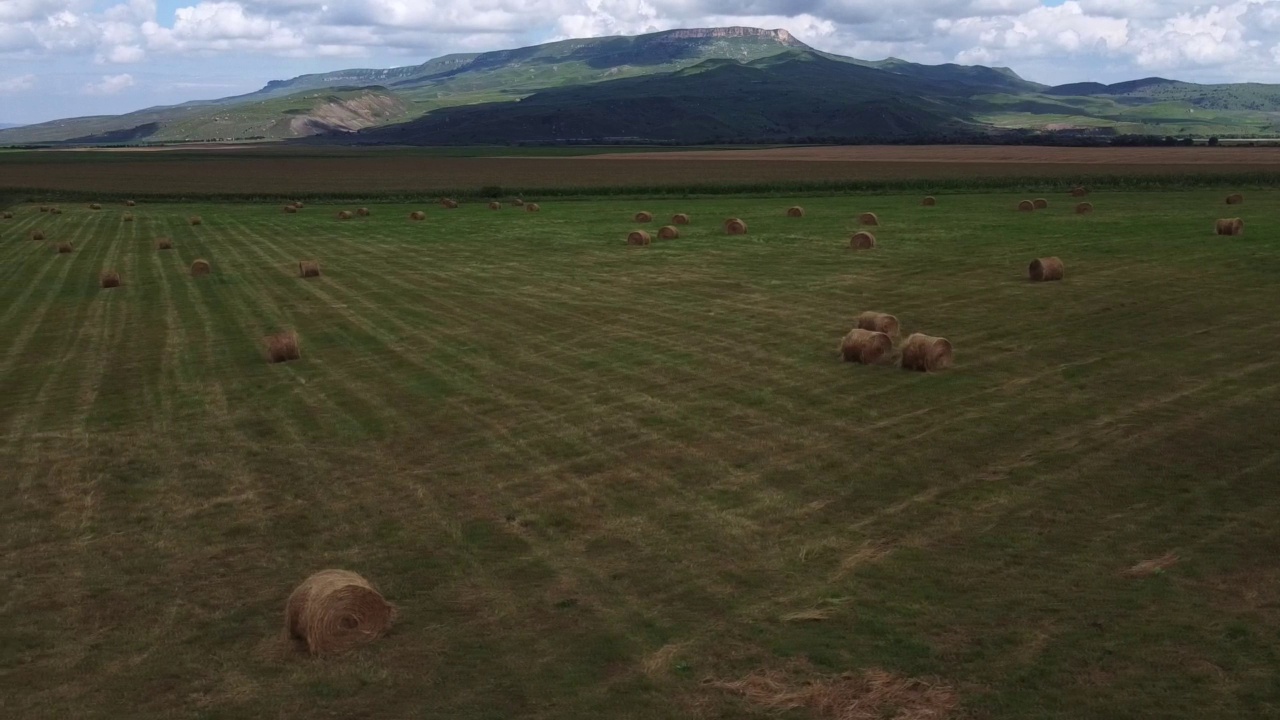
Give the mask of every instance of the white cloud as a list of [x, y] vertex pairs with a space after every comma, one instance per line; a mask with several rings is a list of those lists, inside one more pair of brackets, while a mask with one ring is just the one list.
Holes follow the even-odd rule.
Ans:
[[30, 74], [20, 76], [0, 80], [0, 93], [14, 93], [21, 92], [34, 88], [37, 76]]
[[116, 75], [103, 75], [99, 81], [86, 84], [83, 88], [84, 93], [90, 95], [115, 95], [126, 89], [135, 85], [135, 79], [128, 73]]

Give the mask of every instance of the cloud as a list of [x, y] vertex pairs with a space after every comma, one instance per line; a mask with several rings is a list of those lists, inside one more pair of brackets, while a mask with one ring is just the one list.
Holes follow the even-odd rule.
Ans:
[[135, 85], [135, 79], [128, 73], [116, 75], [103, 75], [99, 81], [86, 84], [82, 91], [86, 94], [103, 96], [117, 94], [126, 89]]
[[37, 76], [30, 74], [20, 76], [0, 80], [0, 93], [14, 93], [21, 92], [34, 88]]

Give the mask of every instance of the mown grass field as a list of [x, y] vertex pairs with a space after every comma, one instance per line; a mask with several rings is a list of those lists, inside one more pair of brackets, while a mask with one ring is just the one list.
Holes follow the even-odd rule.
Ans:
[[[1248, 193], [1245, 237], [1214, 237], [1225, 191], [1092, 195], [1097, 213], [1079, 218], [1064, 195], [1033, 215], [1014, 212], [1018, 195], [941, 195], [939, 208], [920, 208], [918, 195], [802, 198], [808, 217], [784, 218], [789, 199], [543, 201], [543, 212], [371, 204], [373, 217], [338, 223], [331, 204], [284, 216], [277, 205], [141, 204], [127, 224], [118, 205], [48, 217], [23, 204], [0, 227], [0, 710], [9, 718], [808, 718], [1260, 718], [1280, 715], [1279, 372], [1280, 191]], [[401, 610], [391, 635], [347, 657], [315, 661], [281, 640], [284, 601], [296, 583], [326, 566], [362, 572]], [[839, 363], [835, 347], [861, 310], [895, 312], [906, 330], [947, 336], [956, 346], [956, 367], [934, 375]], [[636, 210], [693, 215], [682, 239], [631, 249], [622, 242]], [[269, 366], [259, 339], [285, 327], [301, 333], [302, 360]], [[855, 253], [845, 247], [857, 212], [879, 212], [878, 249]], [[1025, 264], [1046, 254], [1066, 261], [1063, 283], [1028, 284]], [[822, 698], [861, 698], [868, 677], [882, 690], [845, 717], [830, 713]], [[724, 237], [718, 222], [733, 214], [750, 224], [747, 237]], [[296, 278], [299, 259], [319, 259], [323, 277]], [[212, 262], [213, 275], [192, 279], [185, 270], [198, 257]], [[119, 270], [123, 288], [99, 290], [98, 273]], [[159, 235], [173, 237], [174, 251], [153, 249]]]

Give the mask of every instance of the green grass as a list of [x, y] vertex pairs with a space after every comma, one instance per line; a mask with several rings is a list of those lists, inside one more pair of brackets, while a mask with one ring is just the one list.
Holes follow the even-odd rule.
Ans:
[[[7, 717], [744, 718], [777, 715], [715, 684], [774, 669], [799, 683], [877, 668], [951, 688], [961, 718], [1260, 718], [1280, 714], [1280, 570], [1277, 352], [1280, 192], [1249, 192], [1244, 238], [1214, 238], [1223, 190], [1171, 193], [1095, 193], [1096, 215], [1077, 218], [1058, 194], [1047, 211], [1019, 215], [1015, 195], [944, 195], [932, 210], [911, 196], [805, 198], [806, 219], [783, 218], [790, 199], [544, 201], [542, 213], [428, 207], [427, 222], [407, 223], [408, 205], [372, 205], [373, 217], [339, 224], [326, 204], [289, 217], [273, 205], [140, 205], [127, 225], [118, 207], [45, 217], [26, 205], [0, 227], [0, 539], [0, 694]], [[366, 574], [401, 610], [390, 637], [343, 659], [317, 661], [295, 654], [279, 638], [285, 597], [309, 572], [336, 565]], [[948, 336], [957, 349], [955, 369], [933, 376], [837, 362], [835, 346], [860, 310], [895, 312], [907, 330]], [[682, 239], [629, 249], [622, 241], [637, 209], [694, 216]], [[259, 338], [283, 327], [302, 335], [303, 360], [273, 367], [261, 359]], [[853, 216], [868, 209], [881, 215], [876, 251], [847, 251]], [[1026, 262], [1049, 253], [1065, 259], [1065, 282], [1028, 284]], [[1174, 552], [1178, 561], [1152, 576], [1128, 577], [1126, 568]], [[717, 222], [733, 214], [749, 222], [748, 237], [725, 238]], [[325, 270], [319, 280], [295, 278], [296, 260], [316, 258]], [[120, 270], [125, 287], [102, 292], [95, 281], [104, 267]], [[193, 280], [185, 270], [196, 257], [212, 261], [213, 275]], [[174, 251], [154, 251], [153, 237], [173, 236]], [[64, 239], [77, 251], [58, 256], [49, 244]], [[39, 225], [51, 243], [22, 239]]]

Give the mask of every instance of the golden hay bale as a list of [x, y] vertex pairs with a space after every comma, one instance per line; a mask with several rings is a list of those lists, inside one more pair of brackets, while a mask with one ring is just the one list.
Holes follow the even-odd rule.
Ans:
[[951, 366], [953, 361], [953, 349], [951, 343], [946, 339], [916, 333], [907, 338], [902, 347], [902, 356], [901, 365], [905, 369], [927, 372], [945, 369]]
[[62, 242], [57, 245], [56, 249], [57, 253], [64, 254], [73, 252], [73, 245], [69, 242]]
[[677, 227], [669, 225], [661, 227], [658, 233], [658, 237], [661, 239], [678, 239], [680, 235]]
[[136, 206], [136, 202], [132, 200], [129, 200], [125, 201], [125, 206], [128, 207], [134, 207]]
[[494, 211], [501, 210], [502, 206], [500, 202], [496, 201], [491, 201], [488, 205], [489, 209]]
[[1038, 198], [1033, 201], [1034, 209], [1047, 209], [1049, 205], [1047, 199], [1042, 198]]
[[353, 214], [349, 211], [343, 211], [337, 212], [337, 220], [348, 220], [353, 218]]
[[635, 230], [628, 234], [627, 239], [627, 244], [629, 245], [646, 246], [651, 244], [651, 237], [648, 232], [641, 230]]
[[367, 208], [362, 207], [356, 210], [356, 215], [362, 217], [368, 217], [371, 215], [371, 211]]
[[319, 277], [321, 274], [320, 266], [318, 261], [310, 260], [312, 261], [299, 261], [299, 269], [300, 277], [304, 278]]
[[527, 203], [525, 206], [526, 211], [534, 213], [540, 212], [540, 205], [533, 203]]
[[287, 214], [295, 214], [298, 212], [298, 208], [293, 205], [284, 205], [283, 208], [283, 212]]
[[449, 209], [456, 209], [458, 205], [457, 201], [449, 198], [441, 198], [440, 203], [444, 208]]
[[894, 315], [871, 311], [867, 311], [860, 314], [857, 319], [857, 328], [886, 334], [892, 338], [897, 337], [900, 331], [900, 325], [898, 320]]
[[102, 288], [116, 288], [121, 286], [121, 278], [117, 271], [113, 270], [104, 270], [100, 276], [100, 284]]
[[1084, 197], [1089, 194], [1089, 190], [1082, 186], [1073, 187], [1070, 193], [1072, 197]]
[[885, 333], [859, 328], [852, 330], [843, 338], [840, 349], [842, 358], [848, 362], [857, 362], [863, 364], [874, 364], [879, 362], [892, 352], [893, 344], [891, 337]]
[[37, 230], [32, 230], [30, 236], [32, 240], [38, 241], [42, 241], [46, 239], [45, 234], [41, 230], [35, 229]]
[[524, 201], [520, 198], [515, 198], [513, 201], [513, 205], [517, 207], [522, 207], [525, 205]]
[[332, 569], [319, 572], [309, 577], [291, 593], [286, 606], [285, 625], [288, 636], [306, 643], [309, 653], [319, 656], [340, 654], [377, 639], [386, 633], [396, 618], [397, 611], [368, 580], [353, 572]]
[[874, 213], [868, 212], [860, 215], [858, 219], [859, 224], [867, 226], [879, 226], [878, 216]]
[[1022, 212], [1033, 212], [1036, 208], [1034, 202], [1029, 200], [1023, 200], [1018, 204], [1017, 209]]
[[672, 216], [672, 223], [675, 225], [687, 225], [691, 222], [689, 214], [679, 213]]
[[267, 357], [270, 363], [277, 363], [300, 359], [300, 345], [298, 336], [295, 331], [290, 330], [268, 336], [263, 340]]
[[851, 235], [850, 244], [851, 249], [859, 250], [872, 249], [876, 247], [876, 238], [872, 233], [864, 231], [860, 231]]
[[40, 212], [45, 213], [50, 211], [50, 206], [45, 205], [41, 205], [39, 209]]
[[202, 218], [199, 216], [191, 216], [188, 221], [191, 226], [197, 226], [202, 225]]
[[101, 210], [102, 206], [100, 204], [96, 203], [91, 203], [93, 204], [89, 204], [88, 208], [91, 210]]
[[1029, 264], [1028, 271], [1030, 280], [1037, 282], [1062, 280], [1065, 273], [1065, 267], [1062, 261], [1056, 257], [1037, 258]]
[[304, 208], [304, 203], [300, 201], [297, 201], [293, 203], [294, 208], [299, 209], [299, 210]]
[[122, 222], [133, 222], [134, 218], [133, 214], [129, 213], [125, 213], [122, 218]]
[[0, 218], [5, 219], [11, 219], [14, 217], [12, 212], [7, 212], [7, 211], [0, 215]]
[[173, 248], [173, 244], [171, 239], [166, 237], [162, 237], [157, 239], [156, 244], [158, 250], [168, 250]]
[[1244, 224], [1242, 218], [1228, 218], [1224, 219], [1219, 219], [1216, 224], [1216, 234], [1223, 236], [1238, 236], [1243, 235], [1244, 229]]
[[646, 211], [635, 213], [634, 217], [634, 221], [638, 223], [648, 223], [653, 221], [653, 214]]
[[793, 206], [788, 208], [786, 212], [786, 216], [792, 218], [800, 218], [804, 217], [805, 213], [804, 209], [799, 206]]
[[937, 201], [935, 197], [931, 196], [927, 196], [922, 200], [922, 205], [926, 207], [933, 207], [937, 205]]
[[1075, 212], [1078, 214], [1090, 214], [1094, 211], [1094, 207], [1091, 203], [1087, 202], [1083, 202], [1076, 205]]
[[735, 218], [730, 218], [725, 221], [724, 226], [726, 233], [730, 235], [743, 235], [747, 233], [747, 226], [741, 219]]
[[190, 268], [190, 272], [193, 277], [199, 277], [209, 275], [211, 272], [211, 265], [207, 260], [201, 259], [197, 259], [192, 264]]
[[1244, 200], [1243, 196], [1240, 194], [1234, 194], [1226, 197], [1226, 205], [1234, 205], [1243, 204]]
[[419, 211], [415, 211], [410, 213], [409, 218], [413, 221], [421, 221], [425, 220], [426, 216], [425, 212]]

